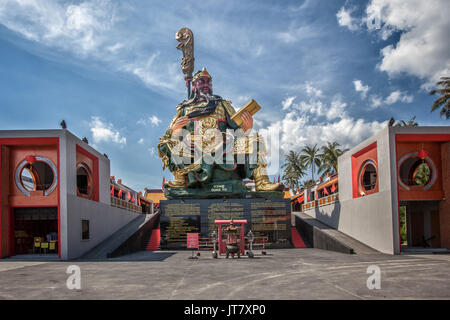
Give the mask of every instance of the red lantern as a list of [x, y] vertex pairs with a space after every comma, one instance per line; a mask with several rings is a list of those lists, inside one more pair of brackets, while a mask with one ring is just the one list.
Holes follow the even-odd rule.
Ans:
[[422, 159], [423, 160], [428, 156], [428, 152], [425, 150], [423, 149], [418, 152], [418, 157]]
[[111, 186], [111, 191], [110, 192], [111, 196], [114, 196], [114, 186]]
[[27, 158], [25, 158], [28, 163], [32, 164], [32, 163], [36, 162], [36, 157], [31, 155], [27, 156], [25, 157]]
[[120, 189], [119, 188], [118, 197], [119, 198], [121, 198], [122, 194], [122, 190]]
[[127, 200], [130, 201], [131, 199], [131, 195], [129, 191], [127, 195]]
[[131, 200], [132, 204], [133, 202], [134, 204], [135, 200], [134, 194]]

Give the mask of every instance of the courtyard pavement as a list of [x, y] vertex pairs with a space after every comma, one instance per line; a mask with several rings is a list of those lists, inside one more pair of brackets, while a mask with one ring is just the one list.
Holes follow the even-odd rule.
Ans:
[[[263, 300], [338, 299], [450, 299], [450, 255], [404, 255], [396, 256], [380, 254], [370, 255], [351, 255], [317, 249], [286, 249], [268, 250], [265, 256], [257, 253], [253, 260], [247, 257], [228, 259], [222, 256], [218, 259], [213, 259], [210, 252], [203, 252], [198, 259], [189, 259], [191, 251], [172, 251], [140, 252], [126, 256], [105, 261], [29, 261], [17, 259], [8, 259], [0, 260], [0, 299], [119, 299], [184, 300], [238, 300], [259, 299]], [[69, 276], [66, 272], [69, 265], [76, 265], [80, 267], [81, 275], [81, 289], [67, 289], [66, 282]], [[374, 274], [367, 272], [369, 266], [378, 266], [380, 271], [380, 289], [367, 289], [367, 279]]]

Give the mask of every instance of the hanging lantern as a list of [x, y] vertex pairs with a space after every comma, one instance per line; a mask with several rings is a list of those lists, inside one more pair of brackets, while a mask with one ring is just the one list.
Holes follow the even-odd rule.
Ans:
[[418, 152], [418, 156], [424, 163], [424, 159], [428, 156], [428, 152], [425, 150], [423, 149]]
[[36, 162], [36, 157], [31, 155], [27, 156], [26, 156], [25, 160], [31, 165], [35, 162]]
[[129, 191], [127, 195], [127, 200], [130, 201], [131, 199], [131, 195]]
[[122, 190], [120, 189], [119, 188], [118, 197], [119, 198], [121, 198], [122, 194]]
[[111, 191], [110, 192], [111, 196], [114, 196], [114, 186], [111, 186]]

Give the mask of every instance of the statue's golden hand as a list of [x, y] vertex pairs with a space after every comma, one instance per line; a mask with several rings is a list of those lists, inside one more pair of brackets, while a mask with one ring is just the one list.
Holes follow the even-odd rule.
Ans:
[[177, 119], [172, 126], [172, 133], [179, 130], [185, 126], [190, 121], [187, 116], [184, 116]]
[[246, 131], [252, 129], [253, 125], [253, 119], [251, 114], [247, 111], [246, 111], [242, 113], [242, 127], [244, 131]]

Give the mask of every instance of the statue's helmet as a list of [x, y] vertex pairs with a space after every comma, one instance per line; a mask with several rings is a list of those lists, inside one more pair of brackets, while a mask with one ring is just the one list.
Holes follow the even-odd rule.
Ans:
[[201, 77], [207, 77], [211, 79], [212, 81], [212, 77], [211, 76], [206, 69], [207, 68], [201, 68], [203, 69], [198, 71], [194, 74], [193, 78], [193, 82], [195, 82], [197, 80]]

